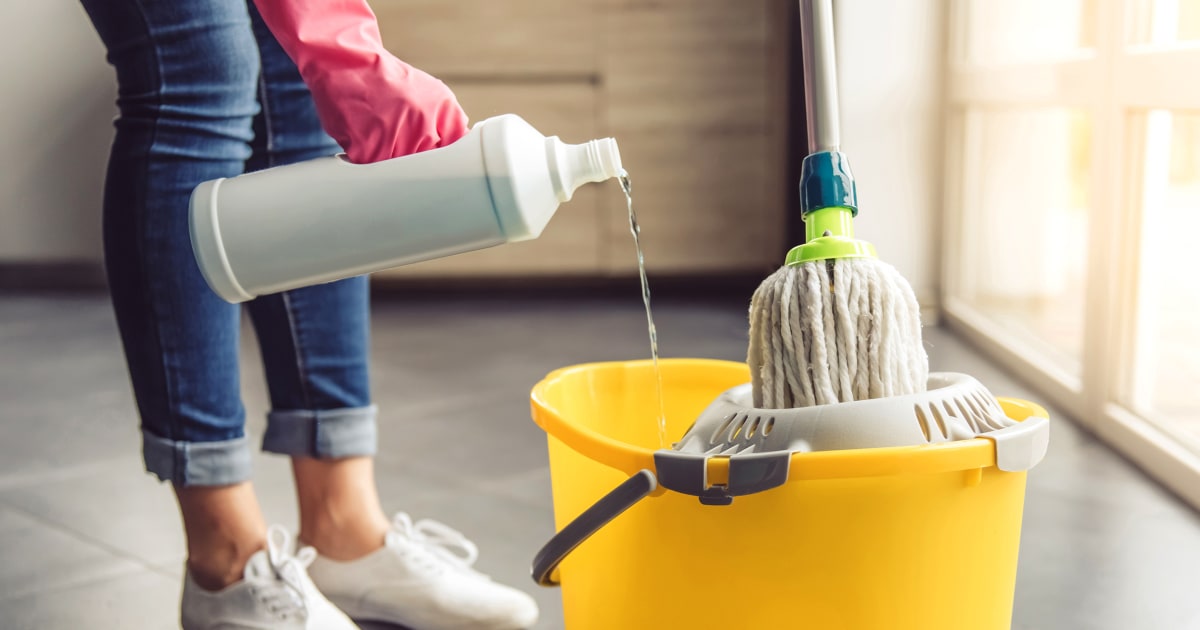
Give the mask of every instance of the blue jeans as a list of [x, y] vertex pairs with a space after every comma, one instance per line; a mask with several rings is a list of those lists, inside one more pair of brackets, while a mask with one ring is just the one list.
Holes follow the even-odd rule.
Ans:
[[[119, 113], [105, 186], [103, 228], [106, 271], [128, 367], [141, 418], [145, 465], [158, 478], [184, 486], [221, 485], [245, 481], [250, 475], [250, 452], [244, 430], [245, 412], [240, 398], [238, 363], [240, 307], [226, 303], [206, 286], [191, 252], [187, 214], [190, 192], [202, 181], [337, 153], [339, 149], [320, 127], [312, 99], [295, 66], [268, 31], [249, 0], [82, 0], [117, 72]], [[375, 409], [371, 403], [368, 382], [368, 285], [364, 277], [258, 298], [247, 305], [261, 350], [272, 405], [262, 449], [292, 456], [334, 458], [374, 454], [376, 446]]]

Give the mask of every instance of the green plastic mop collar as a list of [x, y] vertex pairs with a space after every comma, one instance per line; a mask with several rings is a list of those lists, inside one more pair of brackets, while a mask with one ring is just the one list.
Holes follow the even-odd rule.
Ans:
[[868, 242], [854, 238], [853, 221], [858, 212], [855, 186], [847, 157], [841, 152], [822, 151], [808, 155], [803, 161], [800, 185], [801, 207], [806, 233], [806, 243], [792, 249], [787, 255], [786, 265], [797, 265], [809, 261], [849, 258], [877, 257], [874, 246]]

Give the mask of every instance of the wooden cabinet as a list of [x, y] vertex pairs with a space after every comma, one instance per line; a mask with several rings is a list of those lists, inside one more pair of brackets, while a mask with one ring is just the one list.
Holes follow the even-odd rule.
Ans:
[[[542, 132], [573, 143], [606, 136], [616, 137], [632, 182], [650, 271], [673, 275], [759, 272], [777, 267], [784, 248], [784, 199], [786, 45], [785, 4], [771, 0], [514, 0], [508, 1], [374, 0], [386, 42], [397, 55], [448, 82], [473, 120], [508, 112], [519, 114]], [[623, 196], [615, 182], [585, 186], [560, 209], [540, 239], [413, 265], [382, 274], [389, 277], [506, 276], [612, 276], [637, 272]]]
[[402, 59], [455, 85], [476, 82], [492, 83], [509, 77], [520, 81], [535, 76], [550, 80], [571, 79], [572, 75], [594, 75], [598, 70], [599, 52], [597, 18], [598, 6], [590, 0], [369, 0], [379, 20], [382, 34], [390, 50]]

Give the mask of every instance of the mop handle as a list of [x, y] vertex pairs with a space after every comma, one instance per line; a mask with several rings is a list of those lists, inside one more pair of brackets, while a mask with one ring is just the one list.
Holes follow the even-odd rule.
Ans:
[[800, 0], [800, 25], [807, 129], [809, 153], [838, 151], [840, 143], [839, 130], [838, 97], [834, 37], [833, 9], [832, 0]]

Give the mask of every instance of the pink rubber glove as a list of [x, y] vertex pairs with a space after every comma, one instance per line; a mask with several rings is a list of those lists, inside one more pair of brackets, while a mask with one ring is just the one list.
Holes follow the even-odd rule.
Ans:
[[365, 0], [254, 0], [266, 24], [296, 65], [313, 95], [323, 127], [343, 148], [351, 162], [367, 163], [406, 155], [450, 144], [467, 133], [467, 117], [450, 89], [438, 79], [399, 60], [384, 48], [376, 18]]

